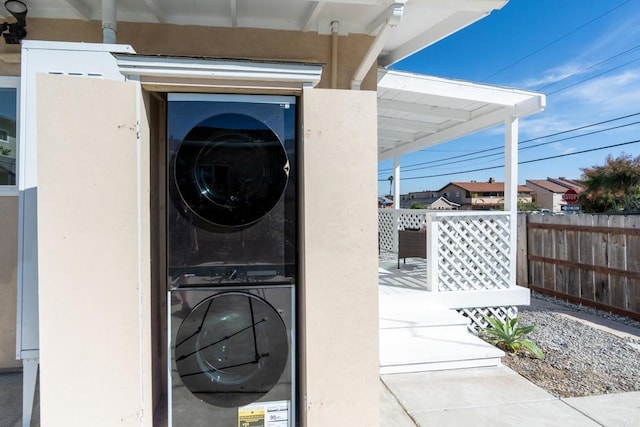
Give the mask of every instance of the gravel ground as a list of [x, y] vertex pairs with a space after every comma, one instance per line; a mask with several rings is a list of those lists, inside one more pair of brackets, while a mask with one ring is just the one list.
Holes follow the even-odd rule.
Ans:
[[[537, 325], [538, 329], [527, 336], [545, 353], [545, 360], [539, 360], [528, 354], [521, 352], [515, 355], [509, 354], [503, 358], [503, 363], [557, 397], [574, 397], [633, 391], [640, 391], [640, 350], [629, 344], [640, 345], [640, 338], [623, 338], [567, 318], [560, 313], [583, 313], [597, 316], [624, 326], [634, 328], [640, 336], [640, 323], [627, 318], [564, 302], [535, 293], [532, 297], [532, 306], [519, 308], [520, 326]], [[559, 305], [563, 308], [559, 310], [536, 306], [535, 301], [549, 301]]]

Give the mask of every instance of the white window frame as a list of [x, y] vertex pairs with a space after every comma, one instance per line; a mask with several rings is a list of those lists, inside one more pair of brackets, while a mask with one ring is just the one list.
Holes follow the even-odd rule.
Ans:
[[5, 196], [18, 196], [19, 192], [18, 189], [18, 185], [20, 173], [20, 160], [19, 156], [21, 151], [20, 147], [21, 143], [20, 138], [20, 125], [21, 121], [20, 114], [20, 77], [0, 76], [0, 88], [5, 88], [16, 89], [16, 165], [16, 181], [14, 185], [0, 185], [0, 197]]

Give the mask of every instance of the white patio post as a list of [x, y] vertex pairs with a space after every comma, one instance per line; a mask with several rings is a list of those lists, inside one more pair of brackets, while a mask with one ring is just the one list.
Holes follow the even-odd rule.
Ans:
[[427, 262], [427, 289], [432, 292], [439, 292], [439, 287], [438, 241], [439, 227], [439, 223], [436, 218], [436, 214], [426, 216]]
[[400, 156], [394, 156], [394, 160], [393, 183], [393, 193], [392, 193], [394, 200], [394, 205], [393, 205], [395, 209], [400, 209]]
[[509, 287], [516, 287], [516, 270], [517, 226], [517, 221], [518, 179], [518, 117], [509, 116], [505, 121], [505, 177], [504, 200], [504, 210], [510, 212], [510, 239]]
[[395, 252], [399, 251], [398, 250], [398, 233], [400, 217], [400, 211], [399, 213], [400, 205], [399, 193], [400, 183], [400, 161], [399, 156], [394, 156], [393, 181], [393, 188], [392, 192], [393, 200], [394, 216], [394, 220], [395, 228], [393, 236], [393, 247]]

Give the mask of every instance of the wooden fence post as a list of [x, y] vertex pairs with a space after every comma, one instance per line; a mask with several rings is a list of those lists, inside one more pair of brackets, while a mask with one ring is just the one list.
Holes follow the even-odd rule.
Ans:
[[521, 214], [523, 213], [517, 215], [517, 256], [516, 265], [517, 269], [516, 278], [516, 284], [528, 287], [529, 285], [528, 263], [527, 254], [527, 214]]
[[[627, 236], [626, 259], [626, 270], [632, 272], [640, 272], [640, 235], [631, 234]], [[640, 279], [632, 278], [628, 278], [627, 282], [626, 303], [626, 309], [632, 312], [640, 313]], [[634, 216], [628, 216], [626, 220], [626, 227], [630, 229], [640, 229], [640, 215], [636, 215]]]

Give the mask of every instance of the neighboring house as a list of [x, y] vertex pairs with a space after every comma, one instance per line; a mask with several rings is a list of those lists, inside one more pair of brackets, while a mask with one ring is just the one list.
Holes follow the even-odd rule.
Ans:
[[415, 199], [427, 199], [435, 197], [438, 197], [437, 191], [425, 190], [424, 191], [412, 192], [407, 193], [400, 196], [401, 202], [400, 207], [402, 208], [409, 207]]
[[[28, 39], [21, 46], [0, 44], [0, 85], [14, 97], [7, 106], [20, 113], [17, 147], [19, 163], [17, 182], [0, 187], [2, 254], [11, 254], [0, 259], [0, 324], [7, 325], [0, 336], [0, 368], [16, 368], [15, 354], [24, 360], [24, 408], [28, 413], [39, 377], [41, 425], [150, 426], [166, 423], [171, 354], [167, 347], [169, 298], [166, 216], [167, 194], [167, 113], [169, 93], [185, 97], [207, 94], [295, 97], [298, 121], [290, 138], [301, 147], [294, 166], [298, 177], [298, 208], [287, 212], [298, 220], [296, 248], [288, 247], [300, 268], [296, 282], [294, 350], [298, 393], [291, 412], [304, 427], [379, 425], [379, 368], [377, 212], [373, 207], [377, 161], [503, 122], [510, 130], [507, 146], [515, 147], [518, 119], [542, 110], [546, 101], [541, 94], [395, 72], [383, 69], [503, 7], [507, 0], [449, 2], [421, 0], [403, 2], [346, 0], [320, 1], [276, 0], [268, 2], [214, 2], [207, 0], [156, 0], [146, 1], [82, 0], [48, 2], [37, 0], [28, 5]], [[292, 162], [280, 166], [278, 176], [288, 176]], [[202, 168], [200, 180], [212, 179], [212, 169]], [[19, 302], [18, 327], [14, 328], [16, 294]], [[255, 354], [256, 359], [239, 365], [255, 364], [268, 354]], [[221, 176], [233, 168], [218, 164]], [[396, 96], [407, 90], [416, 91], [411, 97]], [[272, 103], [287, 110], [290, 102]], [[424, 119], [404, 119], [426, 112]]]
[[[456, 203], [460, 204], [460, 209], [467, 210], [485, 210], [502, 209], [505, 202], [505, 197], [504, 182], [496, 182], [492, 177], [486, 182], [451, 182], [438, 190], [438, 194]], [[524, 186], [518, 186], [517, 191], [517, 197], [518, 201], [529, 203], [533, 201], [534, 191]]]
[[410, 193], [410, 197], [403, 197], [401, 203], [401, 208], [411, 208], [414, 203], [418, 203], [424, 206], [420, 209], [441, 210], [457, 210], [460, 206], [459, 204], [452, 202], [443, 197], [439, 196], [427, 197], [414, 197], [414, 195]]
[[403, 201], [405, 200], [419, 198], [423, 198], [438, 197], [438, 193], [437, 191], [429, 190], [423, 190], [425, 191], [411, 192], [401, 196]]
[[394, 202], [392, 197], [388, 196], [379, 196], [378, 199], [378, 208], [393, 208], [393, 206]]
[[563, 177], [557, 178], [548, 178], [544, 180], [526, 180], [526, 186], [534, 191], [536, 196], [536, 202], [540, 209], [547, 209], [552, 212], [560, 212], [562, 206], [567, 204], [564, 200], [564, 195], [568, 189], [574, 189], [578, 194], [584, 190], [584, 187], [580, 181], [567, 179]]

